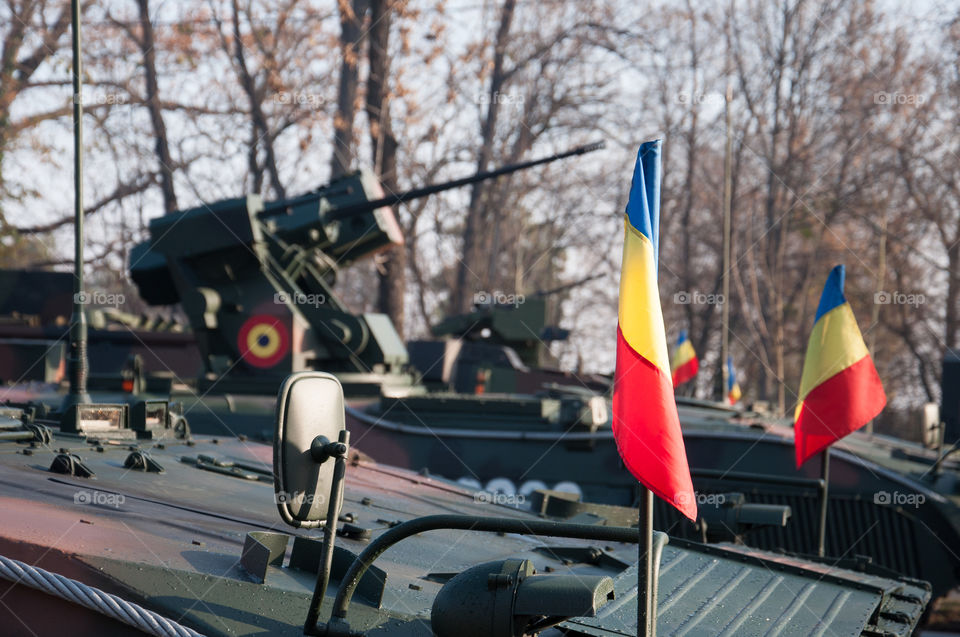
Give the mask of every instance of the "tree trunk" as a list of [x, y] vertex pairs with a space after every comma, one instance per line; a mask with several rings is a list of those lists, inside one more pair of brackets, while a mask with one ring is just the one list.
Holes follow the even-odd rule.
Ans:
[[342, 60], [339, 81], [337, 109], [334, 121], [334, 145], [331, 166], [331, 178], [334, 179], [346, 173], [353, 167], [355, 156], [353, 129], [356, 112], [356, 100], [359, 82], [359, 51], [364, 35], [362, 28], [365, 14], [369, 5], [368, 0], [338, 0], [341, 27], [340, 44]]
[[[476, 280], [481, 263], [480, 259], [479, 238], [484, 229], [487, 208], [485, 200], [485, 183], [478, 183], [473, 185], [463, 233], [463, 253], [458, 261], [455, 285], [450, 308], [451, 312], [465, 312], [470, 310], [473, 294], [479, 291], [478, 286], [486, 285], [486, 281]], [[493, 65], [490, 88], [488, 94], [487, 113], [481, 125], [481, 146], [477, 161], [477, 172], [488, 169], [493, 154], [493, 147], [500, 104], [499, 94], [507, 78], [504, 67], [505, 51], [509, 38], [516, 0], [506, 0], [502, 10], [495, 43]]]
[[142, 51], [146, 86], [145, 105], [149, 114], [156, 142], [155, 146], [159, 167], [160, 185], [164, 202], [164, 209], [167, 214], [178, 209], [173, 179], [173, 163], [170, 153], [166, 128], [159, 99], [154, 32], [150, 19], [149, 0], [138, 0], [140, 25], [142, 32], [138, 43]]
[[[252, 129], [251, 145], [249, 158], [251, 166], [254, 170], [255, 190], [259, 192], [262, 173], [264, 169], [270, 173], [271, 185], [275, 195], [281, 199], [285, 197], [285, 190], [279, 178], [273, 142], [262, 107], [262, 96], [257, 89], [255, 79], [248, 70], [240, 31], [239, 10], [237, 0], [232, 2], [232, 19], [234, 43], [234, 55], [237, 65], [241, 85], [249, 100]], [[256, 158], [258, 145], [263, 147], [265, 166], [261, 167]]]
[[960, 307], [960, 243], [954, 241], [948, 248], [947, 252], [948, 260], [948, 276], [945, 321], [945, 344], [947, 348], [957, 351], [960, 344]]
[[[369, 33], [369, 76], [367, 82], [366, 104], [373, 157], [375, 169], [386, 192], [397, 192], [399, 188], [397, 181], [397, 141], [393, 133], [389, 110], [388, 81], [390, 72], [389, 39], [391, 24], [392, 0], [371, 0], [371, 27]], [[403, 245], [393, 245], [387, 250], [378, 270], [378, 310], [388, 314], [402, 339], [404, 333], [404, 306], [406, 263], [407, 255]]]

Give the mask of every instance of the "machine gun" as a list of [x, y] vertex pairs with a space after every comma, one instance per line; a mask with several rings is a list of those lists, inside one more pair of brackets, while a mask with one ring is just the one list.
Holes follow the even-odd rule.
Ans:
[[475, 294], [472, 312], [449, 316], [431, 327], [432, 335], [445, 340], [410, 341], [408, 347], [413, 365], [422, 372], [422, 381], [429, 389], [462, 393], [511, 393], [530, 394], [555, 391], [564, 387], [603, 393], [609, 389], [610, 378], [581, 372], [574, 373], [562, 372], [546, 344], [567, 339], [570, 331], [548, 323], [548, 302], [550, 297], [597, 278], [600, 274], [591, 274], [579, 280], [552, 289], [537, 291], [528, 296], [515, 294], [509, 295], [498, 291]]
[[218, 391], [274, 393], [284, 377], [295, 371], [320, 370], [336, 373], [349, 392], [376, 393], [382, 384], [409, 384], [414, 377], [406, 372], [409, 353], [386, 314], [351, 314], [333, 292], [337, 269], [404, 240], [391, 206], [602, 148], [599, 142], [555, 155], [387, 196], [374, 176], [365, 170], [348, 175], [318, 189], [296, 197], [264, 203], [258, 195], [226, 200], [155, 218], [149, 224], [149, 240], [135, 246], [130, 255], [130, 274], [144, 300], [151, 305], [181, 304], [195, 334], [205, 367], [200, 380], [201, 388], [215, 386]]

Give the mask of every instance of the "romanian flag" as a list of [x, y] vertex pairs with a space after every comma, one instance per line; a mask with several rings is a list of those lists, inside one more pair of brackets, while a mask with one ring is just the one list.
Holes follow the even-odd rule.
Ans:
[[672, 359], [671, 366], [673, 387], [676, 388], [681, 384], [694, 378], [698, 371], [699, 367], [699, 363], [694, 349], [692, 343], [688, 338], [686, 330], [682, 330], [679, 335], [677, 342], [677, 346]]
[[741, 399], [742, 395], [741, 389], [737, 381], [732, 357], [728, 356], [726, 361], [727, 369], [727, 399], [730, 405], [734, 405]]
[[859, 428], [878, 415], [886, 403], [885, 393], [852, 311], [844, 296], [845, 268], [839, 264], [830, 272], [817, 309], [813, 330], [810, 336], [803, 369], [795, 426], [795, 446], [797, 466], [838, 440]]
[[644, 143], [639, 150], [625, 216], [625, 238], [619, 296], [619, 318], [613, 400], [613, 430], [619, 452], [626, 466], [639, 481], [656, 495], [670, 503], [691, 520], [695, 520], [697, 511], [674, 395], [657, 279], [660, 182], [660, 140]]

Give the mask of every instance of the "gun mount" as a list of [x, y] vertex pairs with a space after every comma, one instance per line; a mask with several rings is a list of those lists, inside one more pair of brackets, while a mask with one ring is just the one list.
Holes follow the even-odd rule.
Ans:
[[569, 331], [548, 323], [548, 296], [565, 288], [554, 290], [535, 293], [527, 297], [517, 295], [509, 296], [499, 292], [477, 294], [474, 300], [474, 311], [463, 314], [450, 316], [430, 328], [433, 336], [445, 339], [441, 341], [411, 341], [408, 345], [413, 365], [423, 372], [422, 380], [429, 388], [437, 390], [452, 390], [459, 393], [515, 393], [538, 394], [549, 388], [563, 387], [601, 392], [609, 389], [609, 379], [592, 374], [562, 372], [548, 346], [550, 342], [567, 340]]
[[485, 297], [476, 299], [474, 312], [448, 317], [431, 328], [432, 335], [439, 337], [454, 337], [470, 341], [480, 341], [511, 347], [525, 366], [538, 367], [546, 365], [549, 354], [544, 342], [567, 339], [568, 331], [547, 324], [547, 311], [546, 298], [539, 296], [528, 298], [517, 297], [514, 303], [502, 303], [490, 302]]
[[155, 218], [149, 223], [149, 240], [135, 246], [130, 255], [130, 274], [142, 297], [151, 305], [180, 303], [194, 331], [205, 367], [200, 388], [272, 394], [289, 373], [320, 369], [334, 373], [355, 393], [378, 392], [381, 384], [410, 384], [407, 350], [387, 316], [378, 313], [352, 314], [333, 291], [338, 268], [404, 241], [391, 206], [602, 148], [599, 143], [455, 180], [385, 196], [375, 176], [363, 171], [346, 176], [324, 187], [293, 198], [264, 203], [258, 195], [226, 200]]

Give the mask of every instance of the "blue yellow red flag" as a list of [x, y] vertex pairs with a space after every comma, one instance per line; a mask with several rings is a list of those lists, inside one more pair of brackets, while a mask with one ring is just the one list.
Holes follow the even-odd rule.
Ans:
[[844, 295], [845, 267], [838, 264], [830, 273], [821, 296], [808, 344], [802, 375], [794, 428], [796, 461], [798, 467], [812, 456], [867, 423], [881, 412], [886, 403], [886, 397], [881, 382], [863, 339], [852, 310]]
[[727, 393], [727, 400], [730, 405], [736, 404], [742, 398], [742, 392], [739, 384], [737, 380], [734, 366], [732, 356], [728, 356], [726, 361], [727, 369], [727, 385], [726, 389]]
[[678, 337], [677, 344], [671, 363], [672, 380], [674, 388], [694, 378], [698, 372], [699, 364], [694, 347], [688, 337], [686, 330], [681, 330]]
[[697, 508], [675, 401], [657, 278], [660, 184], [660, 140], [642, 144], [638, 153], [625, 216], [625, 237], [620, 287], [616, 363], [613, 399], [613, 430], [619, 453], [629, 471], [648, 489], [674, 506], [689, 519], [696, 520]]

